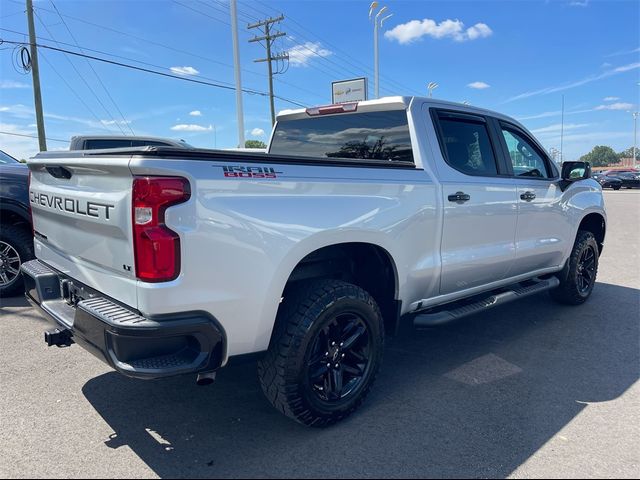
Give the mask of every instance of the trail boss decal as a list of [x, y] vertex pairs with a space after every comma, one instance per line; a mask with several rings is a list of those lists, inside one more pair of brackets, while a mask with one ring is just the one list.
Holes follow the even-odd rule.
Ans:
[[234, 166], [224, 166], [222, 167], [225, 177], [238, 178], [258, 178], [273, 179], [277, 178], [278, 174], [282, 174], [284, 172], [277, 171], [273, 168], [269, 167], [256, 167]]

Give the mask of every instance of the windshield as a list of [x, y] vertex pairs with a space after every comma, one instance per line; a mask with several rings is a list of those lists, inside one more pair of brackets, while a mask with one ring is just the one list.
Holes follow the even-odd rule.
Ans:
[[270, 154], [289, 155], [312, 157], [362, 159], [413, 162], [413, 157], [406, 110], [370, 112], [332, 115], [278, 121], [269, 152]]
[[2, 151], [0, 151], [0, 164], [12, 164], [19, 163], [17, 159], [14, 158]]

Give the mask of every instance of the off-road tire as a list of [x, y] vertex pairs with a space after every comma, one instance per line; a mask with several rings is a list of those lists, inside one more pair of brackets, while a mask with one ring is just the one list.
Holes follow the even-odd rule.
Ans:
[[[561, 284], [556, 289], [550, 290], [550, 294], [553, 299], [560, 303], [570, 305], [579, 305], [585, 302], [591, 294], [594, 286], [597, 273], [599, 256], [599, 247], [592, 232], [580, 230], [577, 235], [572, 252], [564, 268], [558, 275]], [[593, 278], [587, 290], [581, 290], [579, 283], [579, 267], [581, 259], [586, 249], [591, 249], [594, 254], [594, 261]]]
[[[267, 398], [277, 410], [304, 425], [322, 427], [336, 423], [354, 412], [364, 401], [373, 384], [381, 364], [384, 344], [384, 326], [380, 310], [374, 299], [363, 289], [355, 285], [337, 280], [312, 280], [293, 287], [286, 291], [278, 312], [275, 328], [268, 351], [258, 364], [258, 373], [262, 389]], [[362, 376], [361, 384], [344, 398], [333, 400], [334, 404], [319, 400], [309, 379], [307, 366], [316, 340], [334, 320], [345, 313], [355, 312], [366, 326], [370, 356], [366, 374]]]

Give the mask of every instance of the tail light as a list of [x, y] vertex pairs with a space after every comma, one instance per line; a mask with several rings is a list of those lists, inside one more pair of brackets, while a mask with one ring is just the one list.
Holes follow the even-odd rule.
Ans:
[[168, 207], [185, 202], [190, 198], [190, 184], [185, 178], [177, 177], [135, 177], [133, 184], [133, 223], [135, 266], [137, 279], [148, 282], [160, 282], [174, 280], [180, 274], [180, 241], [179, 236], [165, 225], [165, 212]]

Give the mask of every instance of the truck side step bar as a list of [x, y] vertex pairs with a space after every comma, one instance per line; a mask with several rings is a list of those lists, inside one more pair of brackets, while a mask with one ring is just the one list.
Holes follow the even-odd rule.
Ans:
[[555, 276], [547, 279], [524, 282], [516, 284], [506, 289], [502, 289], [499, 293], [491, 292], [487, 296], [465, 304], [458, 301], [447, 304], [416, 313], [413, 321], [414, 327], [430, 327], [442, 324], [468, 316], [516, 300], [558, 287], [559, 281]]

